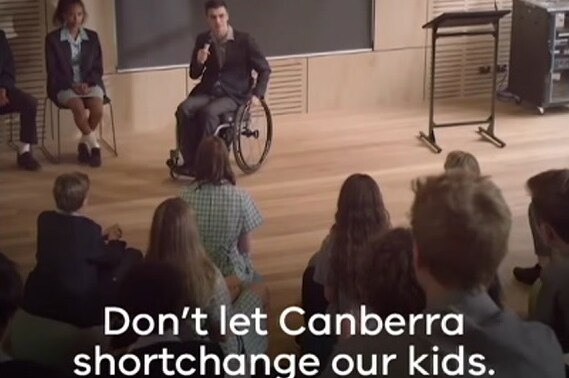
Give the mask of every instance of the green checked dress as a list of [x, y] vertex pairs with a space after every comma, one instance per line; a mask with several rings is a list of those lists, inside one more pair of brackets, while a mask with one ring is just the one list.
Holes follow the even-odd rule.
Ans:
[[[238, 251], [238, 241], [240, 236], [259, 227], [263, 221], [261, 214], [253, 200], [247, 192], [227, 182], [220, 185], [191, 183], [184, 191], [182, 197], [195, 211], [201, 240], [209, 256], [221, 272], [224, 277], [235, 275], [247, 284], [262, 281], [261, 277], [254, 269], [249, 254]], [[252, 290], [244, 289], [239, 297], [233, 304], [233, 313], [253, 314], [256, 308], [263, 308], [262, 300]], [[267, 338], [251, 332], [247, 335], [241, 337], [246, 354], [265, 353], [267, 348]]]

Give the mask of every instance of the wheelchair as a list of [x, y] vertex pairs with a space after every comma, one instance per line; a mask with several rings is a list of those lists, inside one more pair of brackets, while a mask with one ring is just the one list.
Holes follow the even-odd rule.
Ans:
[[[214, 134], [224, 140], [229, 151], [233, 150], [233, 155], [236, 163], [240, 170], [245, 174], [251, 174], [259, 170], [265, 161], [269, 153], [271, 147], [273, 130], [273, 123], [270, 110], [265, 100], [260, 99], [260, 105], [255, 106], [250, 100], [246, 105], [240, 106], [236, 111], [220, 114], [220, 123]], [[180, 137], [180, 130], [176, 130], [176, 139], [177, 145], [176, 149], [170, 150], [170, 156], [166, 163], [170, 171], [170, 175], [172, 179], [176, 180], [183, 176], [176, 170], [181, 166], [182, 160], [180, 149], [181, 144]]]

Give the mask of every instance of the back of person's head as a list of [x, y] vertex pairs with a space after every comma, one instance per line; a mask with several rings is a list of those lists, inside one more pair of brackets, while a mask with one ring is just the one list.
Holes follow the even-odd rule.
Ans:
[[[184, 271], [179, 267], [171, 263], [156, 261], [143, 261], [132, 267], [121, 282], [118, 293], [118, 305], [130, 315], [131, 319], [140, 314], [147, 314], [153, 319], [155, 324], [159, 324], [159, 315], [164, 314], [172, 314], [180, 316], [188, 298], [187, 288]], [[113, 347], [126, 347], [136, 340], [136, 335], [131, 333], [125, 337], [121, 337], [113, 342]], [[167, 321], [165, 325], [171, 325]]]
[[232, 170], [227, 147], [224, 141], [220, 138], [216, 136], [211, 136], [203, 139], [197, 151], [196, 158], [196, 165], [195, 180], [200, 183], [219, 185], [226, 181], [234, 185], [236, 184], [235, 176]]
[[331, 256], [332, 269], [338, 281], [338, 286], [352, 295], [357, 295], [356, 280], [357, 271], [356, 266], [358, 256], [365, 247], [370, 237], [376, 234], [386, 230], [390, 227], [390, 216], [384, 204], [380, 188], [374, 179], [368, 175], [362, 174], [353, 174], [346, 179], [341, 188], [338, 200], [334, 226], [332, 227], [333, 241]]
[[481, 174], [481, 170], [478, 162], [474, 155], [468, 152], [456, 150], [450, 152], [447, 156], [445, 161], [444, 168], [447, 171], [451, 169], [461, 169], [466, 170], [474, 174], [479, 175]]
[[498, 267], [507, 252], [508, 241], [511, 225], [511, 213], [499, 189], [489, 178], [480, 176], [461, 170], [452, 170], [442, 175], [424, 178], [414, 181], [415, 198], [411, 211], [411, 223], [417, 251], [417, 269], [426, 272], [441, 285], [449, 289], [466, 290], [477, 290], [490, 284], [496, 273]]
[[82, 208], [86, 200], [90, 185], [89, 179], [87, 175], [79, 172], [61, 174], [56, 178], [53, 189], [53, 193], [57, 208], [66, 213], [72, 213], [77, 211]]
[[0, 340], [2, 339], [2, 335], [10, 320], [19, 306], [23, 293], [23, 283], [21, 277], [15, 264], [3, 254], [0, 251]]
[[413, 239], [410, 230], [402, 228], [396, 228], [372, 238], [360, 262], [360, 273], [358, 277], [358, 286], [361, 296], [362, 303], [366, 305], [372, 312], [384, 317], [394, 313], [405, 315], [423, 312], [425, 305], [425, 295], [417, 280], [413, 266]]
[[223, 0], [207, 0], [204, 5], [204, 9], [206, 13], [211, 9], [217, 9], [223, 7], [227, 9], [227, 6], [225, 1]]
[[146, 256], [147, 260], [171, 263], [182, 268], [186, 275], [190, 297], [191, 305], [196, 306], [204, 306], [211, 297], [216, 272], [213, 264], [206, 254], [201, 242], [194, 213], [190, 206], [182, 198], [171, 198], [162, 202], [155, 211], [151, 226], [149, 246]]
[[79, 6], [83, 9], [84, 19], [86, 19], [87, 15], [86, 8], [82, 0], [59, 0], [53, 15], [53, 24], [57, 26], [61, 26], [65, 25], [66, 21], [66, 14], [68, 13], [72, 6]]
[[[549, 232], [553, 231], [558, 240], [565, 244], [569, 244], [569, 169], [557, 169], [543, 172], [532, 177], [528, 180], [527, 185], [532, 199], [532, 203], [539, 223], [544, 223], [550, 227]], [[548, 239], [552, 236], [546, 235]]]

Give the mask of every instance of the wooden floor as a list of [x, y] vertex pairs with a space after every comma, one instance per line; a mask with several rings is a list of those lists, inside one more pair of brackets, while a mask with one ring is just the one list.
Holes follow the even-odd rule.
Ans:
[[[276, 119], [273, 147], [267, 164], [255, 175], [238, 178], [238, 184], [248, 189], [259, 204], [266, 222], [254, 237], [254, 262], [270, 285], [274, 315], [287, 306], [299, 303], [301, 276], [309, 258], [317, 249], [331, 224], [339, 187], [348, 174], [364, 171], [378, 180], [395, 224], [406, 226], [412, 197], [410, 181], [417, 176], [441, 172], [446, 151], [453, 149], [468, 150], [477, 156], [485, 173], [492, 176], [503, 190], [514, 215], [514, 223], [509, 253], [500, 270], [509, 306], [520, 312], [525, 311], [526, 289], [511, 280], [511, 267], [533, 263], [531, 238], [526, 215], [529, 200], [523, 184], [530, 175], [549, 168], [566, 167], [569, 159], [569, 111], [552, 111], [544, 116], [538, 116], [534, 111], [509, 104], [499, 104], [497, 134], [509, 144], [504, 150], [479, 140], [474, 127], [443, 129], [436, 133], [444, 154], [434, 155], [415, 138], [419, 130], [426, 129], [427, 115], [426, 106], [389, 107], [363, 112], [317, 114]], [[142, 249], [146, 247], [150, 220], [154, 209], [163, 198], [180, 194], [183, 183], [170, 181], [164, 162], [173, 141], [173, 130], [164, 130], [150, 135], [120, 135], [120, 158], [105, 156], [104, 167], [96, 170], [85, 168], [92, 180], [92, 189], [86, 214], [107, 226], [117, 221], [124, 228], [126, 241]], [[72, 154], [67, 157], [68, 162], [56, 167], [45, 162], [43, 171], [36, 173], [19, 172], [15, 169], [14, 156], [3, 145], [0, 157], [0, 248], [19, 263], [25, 275], [33, 266], [35, 246], [35, 220], [41, 210], [52, 208], [51, 187], [56, 174], [79, 169]], [[484, 114], [484, 104], [476, 103], [442, 105], [437, 113], [445, 115], [440, 121]], [[272, 325], [272, 352], [289, 352], [295, 349], [293, 341]], [[73, 152], [75, 147], [69, 144], [68, 151]]]

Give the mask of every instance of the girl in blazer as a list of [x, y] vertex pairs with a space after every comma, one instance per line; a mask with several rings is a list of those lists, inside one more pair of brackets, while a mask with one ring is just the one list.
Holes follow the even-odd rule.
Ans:
[[97, 33], [82, 26], [87, 16], [83, 0], [59, 0], [53, 18], [53, 22], [60, 27], [48, 34], [46, 38], [46, 59], [48, 79], [48, 95], [50, 99], [59, 105], [70, 109], [73, 113], [75, 123], [83, 135], [78, 146], [78, 159], [80, 163], [84, 163], [96, 167], [101, 165], [100, 147], [95, 132], [102, 119], [105, 90], [102, 79], [103, 73], [102, 54], [101, 47]]

